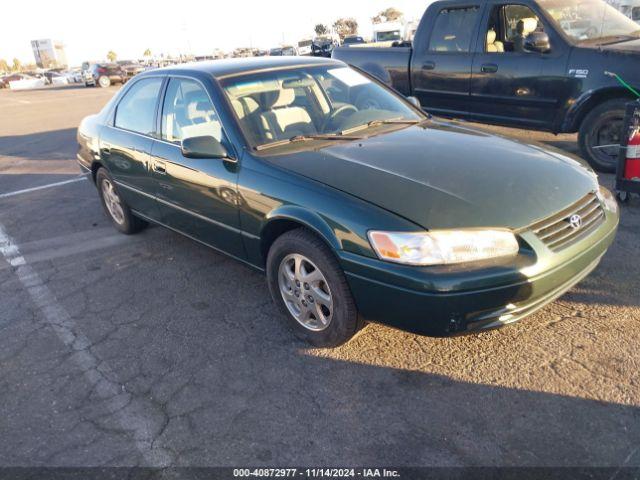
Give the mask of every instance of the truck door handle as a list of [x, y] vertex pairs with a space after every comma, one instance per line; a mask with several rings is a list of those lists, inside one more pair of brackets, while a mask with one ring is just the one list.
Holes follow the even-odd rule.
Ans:
[[166, 174], [166, 164], [163, 162], [154, 161], [152, 167], [155, 172], [163, 175]]
[[435, 62], [431, 61], [428, 61], [423, 63], [422, 68], [425, 70], [431, 70], [435, 69]]
[[494, 73], [498, 71], [498, 65], [490, 63], [488, 64], [483, 64], [481, 67], [481, 71], [484, 73]]

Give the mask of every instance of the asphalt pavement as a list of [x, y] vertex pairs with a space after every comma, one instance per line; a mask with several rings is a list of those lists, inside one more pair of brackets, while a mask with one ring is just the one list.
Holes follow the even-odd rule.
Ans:
[[[75, 160], [75, 129], [83, 116], [98, 111], [118, 89], [72, 87], [28, 92], [0, 91], [0, 433], [0, 466], [284, 466], [288, 465], [331, 466], [640, 466], [640, 198], [623, 207], [619, 236], [597, 269], [569, 293], [520, 323], [495, 331], [446, 340], [421, 337], [372, 324], [348, 345], [332, 350], [313, 350], [295, 339], [272, 304], [264, 277], [239, 263], [165, 229], [154, 226], [135, 236], [118, 235], [102, 212], [94, 186], [80, 175]], [[575, 137], [491, 127], [494, 131], [575, 151]], [[612, 187], [612, 175], [600, 175], [601, 183]]]

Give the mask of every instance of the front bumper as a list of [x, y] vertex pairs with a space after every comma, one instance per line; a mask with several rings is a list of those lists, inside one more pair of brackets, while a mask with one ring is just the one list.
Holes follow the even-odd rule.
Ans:
[[418, 334], [433, 336], [451, 336], [500, 327], [524, 318], [559, 297], [589, 274], [595, 268], [615, 237], [619, 218], [618, 212], [605, 211], [606, 221], [589, 236], [559, 254], [549, 251], [532, 237], [523, 236], [534, 249], [520, 255], [509, 264], [495, 262], [471, 270], [461, 265], [457, 267], [406, 267], [343, 252], [341, 262], [359, 311], [366, 320], [384, 324]]

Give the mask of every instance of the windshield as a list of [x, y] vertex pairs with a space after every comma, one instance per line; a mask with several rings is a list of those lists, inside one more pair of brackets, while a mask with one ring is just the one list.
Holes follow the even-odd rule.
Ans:
[[557, 23], [567, 36], [571, 37], [575, 42], [604, 43], [629, 38], [640, 37], [640, 26], [608, 4], [601, 0], [541, 0], [540, 5]]
[[229, 78], [223, 81], [222, 85], [242, 128], [251, 144], [256, 147], [297, 137], [320, 136], [324, 139], [330, 136], [347, 138], [347, 131], [357, 129], [360, 135], [369, 128], [379, 127], [381, 122], [388, 122], [393, 124], [416, 123], [426, 118], [389, 89], [348, 67], [327, 65], [322, 66], [263, 72]]

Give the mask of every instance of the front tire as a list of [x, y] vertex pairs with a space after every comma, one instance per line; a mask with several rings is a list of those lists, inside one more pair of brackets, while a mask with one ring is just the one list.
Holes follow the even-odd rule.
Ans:
[[579, 129], [578, 141], [581, 154], [595, 170], [605, 173], [612, 173], [616, 170], [619, 147], [607, 147], [607, 145], [620, 145], [621, 141], [625, 111], [627, 100], [623, 99], [613, 99], [602, 103], [592, 110], [584, 119]]
[[147, 226], [147, 222], [133, 215], [129, 207], [120, 196], [116, 188], [115, 182], [105, 168], [100, 168], [96, 175], [96, 184], [104, 211], [110, 219], [117, 230], [124, 234], [134, 234], [142, 230]]
[[355, 304], [343, 272], [333, 254], [321, 239], [304, 228], [300, 228], [288, 232], [279, 237], [270, 248], [267, 260], [267, 275], [269, 288], [273, 299], [287, 319], [289, 325], [298, 337], [316, 347], [329, 348], [338, 346], [350, 340], [362, 327]]

